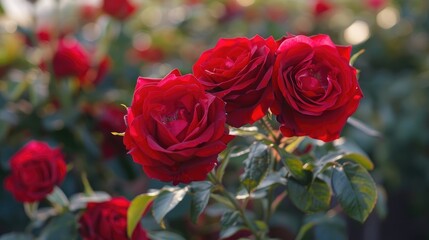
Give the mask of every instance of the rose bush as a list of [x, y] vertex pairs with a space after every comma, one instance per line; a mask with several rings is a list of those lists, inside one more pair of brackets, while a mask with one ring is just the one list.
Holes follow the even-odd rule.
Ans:
[[299, 35], [286, 37], [279, 41], [280, 45], [276, 53], [277, 57], [274, 67], [273, 82], [275, 100], [271, 109], [281, 125], [281, 131], [285, 137], [300, 136], [308, 136], [325, 141], [331, 141], [337, 139], [349, 116], [355, 112], [363, 95], [357, 82], [356, 69], [349, 65], [351, 47], [336, 46], [327, 35], [318, 35], [310, 37]]
[[11, 192], [18, 201], [25, 202], [34, 202], [44, 199], [47, 195], [53, 191], [54, 187], [60, 184], [63, 180], [66, 174], [66, 165], [64, 161], [64, 157], [59, 149], [50, 147], [47, 143], [33, 140], [29, 142], [16, 153], [10, 160], [11, 170], [11, 174], [4, 180], [4, 188]]
[[[84, 240], [124, 240], [129, 239], [127, 236], [127, 212], [130, 202], [126, 199], [122, 197], [117, 197], [104, 202], [89, 202], [86, 209], [79, 220], [79, 232]], [[148, 240], [146, 232], [139, 224], [135, 229], [130, 240]]]
[[240, 127], [246, 124], [251, 124], [263, 117], [266, 113], [273, 100], [271, 81], [274, 59], [274, 55], [277, 45], [275, 41], [272, 37], [264, 39], [258, 35], [250, 39], [246, 38], [220, 39], [215, 47], [204, 52], [193, 66], [193, 72], [196, 77], [207, 89], [207, 91], [221, 98], [226, 102], [227, 122], [230, 126]]
[[181, 76], [178, 70], [174, 70], [162, 79], [153, 79], [140, 77], [137, 82], [132, 102], [127, 112], [126, 119], [127, 127], [124, 137], [124, 143], [134, 161], [142, 165], [146, 174], [150, 177], [175, 184], [202, 180], [206, 178], [208, 172], [212, 170], [217, 163], [217, 155], [226, 148], [226, 144], [229, 138], [225, 124], [225, 104], [221, 99], [204, 91], [204, 88], [193, 75], [185, 75]]

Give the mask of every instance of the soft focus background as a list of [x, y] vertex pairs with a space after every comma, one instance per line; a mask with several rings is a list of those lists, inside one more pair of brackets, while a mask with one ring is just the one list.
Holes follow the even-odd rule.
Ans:
[[[81, 174], [85, 171], [94, 189], [130, 198], [151, 188], [161, 187], [161, 183], [146, 178], [141, 170], [126, 153], [120, 137], [111, 135], [110, 132], [122, 132], [125, 127], [123, 121], [124, 109], [120, 104], [128, 105], [138, 76], [162, 77], [174, 68], [179, 68], [182, 73], [190, 73], [194, 62], [203, 51], [213, 46], [219, 38], [255, 35], [281, 37], [287, 33], [309, 35], [326, 32], [340, 45], [353, 45], [354, 53], [366, 49], [354, 64], [360, 71], [360, 84], [365, 96], [354, 117], [382, 135], [369, 129], [366, 133], [351, 126], [346, 127], [344, 135], [356, 142], [368, 153], [377, 166], [372, 175], [382, 187], [379, 201], [387, 201], [386, 207], [380, 205], [364, 225], [348, 220], [347, 228], [349, 239], [429, 239], [429, 5], [428, 0], [247, 0], [135, 0], [135, 12], [124, 20], [113, 19], [101, 10], [101, 0], [0, 0], [0, 182], [9, 173], [9, 158], [30, 139], [43, 140], [62, 148], [71, 169], [61, 187], [68, 196], [82, 191]], [[46, 69], [58, 38], [76, 38], [84, 47], [91, 66], [89, 77], [77, 80], [73, 77], [55, 80]], [[170, 228], [189, 239], [216, 239], [216, 223], [207, 215], [198, 226], [190, 224], [187, 208], [169, 214]], [[24, 231], [28, 221], [22, 206], [2, 187], [0, 191], [0, 235], [12, 231]], [[274, 217], [273, 235], [292, 240], [302, 216], [286, 202], [282, 214]], [[148, 219], [145, 227], [155, 225]], [[240, 174], [232, 168], [230, 174]]]

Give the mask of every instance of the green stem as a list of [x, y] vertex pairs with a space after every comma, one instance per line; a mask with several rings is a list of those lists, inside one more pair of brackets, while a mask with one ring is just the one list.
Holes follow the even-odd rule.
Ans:
[[226, 197], [238, 212], [245, 225], [247, 226], [254, 236], [255, 236], [256, 240], [261, 240], [264, 238], [260, 235], [264, 232], [260, 232], [253, 222], [249, 220], [244, 211], [244, 210], [237, 201], [232, 194], [228, 192], [222, 184], [216, 177], [213, 173], [209, 173], [208, 178], [216, 187], [216, 188], [222, 195]]
[[258, 122], [260, 122], [262, 126], [268, 133], [273, 139], [275, 141], [277, 138], [278, 137], [274, 132], [273, 128], [269, 122], [266, 116], [265, 116]]

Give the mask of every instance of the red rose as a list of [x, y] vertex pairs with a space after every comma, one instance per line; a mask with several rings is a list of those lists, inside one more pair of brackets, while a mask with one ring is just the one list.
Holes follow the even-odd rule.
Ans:
[[[80, 234], [84, 240], [125, 240], [129, 239], [127, 236], [127, 212], [130, 202], [126, 199], [122, 197], [117, 197], [105, 202], [89, 202], [85, 211], [79, 220], [79, 230]], [[144, 229], [138, 224], [133, 233], [131, 240], [148, 240], [147, 235]]]
[[317, 17], [323, 16], [324, 15], [329, 12], [333, 9], [333, 7], [331, 3], [325, 0], [316, 0], [316, 1], [313, 6], [313, 15]]
[[66, 166], [63, 155], [59, 149], [54, 149], [44, 142], [38, 141], [31, 141], [23, 147], [12, 157], [10, 162], [11, 166], [11, 175], [6, 178], [4, 183], [5, 189], [11, 192], [18, 201], [25, 202], [33, 202], [41, 200], [53, 191], [54, 187], [62, 182], [66, 174]]
[[281, 124], [281, 130], [284, 136], [308, 136], [325, 141], [331, 141], [338, 138], [347, 118], [355, 112], [363, 95], [359, 87], [355, 69], [349, 65], [351, 47], [336, 46], [327, 35], [320, 35], [309, 37], [300, 35], [286, 37], [278, 48], [276, 61], [274, 67], [273, 82], [275, 101], [271, 109], [274, 114], [278, 115], [277, 119]]
[[139, 78], [134, 92], [134, 96], [126, 117], [127, 127], [124, 138], [124, 143], [135, 161], [143, 166], [145, 173], [150, 177], [165, 181], [173, 181], [173, 184], [204, 180], [209, 172], [213, 169], [217, 162], [217, 155], [226, 148], [226, 143], [229, 137], [226, 133], [224, 102], [215, 96], [205, 92], [203, 87], [194, 76], [189, 74], [181, 76], [178, 70], [174, 70], [161, 80], [157, 79]]
[[104, 0], [103, 3], [102, 8], [105, 13], [119, 20], [124, 20], [133, 14], [137, 8], [130, 0]]
[[85, 50], [80, 44], [79, 42], [73, 39], [64, 38], [59, 40], [58, 46], [52, 60], [53, 70], [54, 73], [57, 78], [72, 77], [77, 77], [82, 78], [90, 68], [90, 61], [88, 53]]
[[226, 39], [221, 39], [214, 48], [204, 52], [193, 67], [193, 72], [200, 82], [206, 87], [208, 92], [212, 93], [226, 101], [227, 123], [232, 126], [239, 127], [244, 125], [253, 123], [264, 116], [273, 100], [271, 81], [272, 73], [272, 68], [274, 61], [274, 54], [277, 47], [275, 40], [271, 37], [266, 40], [259, 36], [256, 36], [251, 39], [244, 38]]

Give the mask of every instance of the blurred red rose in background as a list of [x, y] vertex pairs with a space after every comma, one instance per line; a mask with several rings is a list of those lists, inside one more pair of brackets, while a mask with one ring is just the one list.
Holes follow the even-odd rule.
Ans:
[[143, 166], [145, 173], [150, 177], [175, 184], [204, 180], [209, 172], [217, 165], [217, 155], [226, 148], [226, 143], [230, 138], [225, 127], [225, 104], [220, 98], [205, 92], [204, 88], [192, 74], [181, 76], [178, 70], [174, 70], [161, 80], [159, 79], [139, 78], [134, 92], [133, 100], [126, 117], [127, 127], [124, 138], [124, 144], [135, 161]]
[[329, 12], [333, 9], [333, 5], [329, 2], [325, 0], [316, 0], [313, 6], [313, 15], [317, 17], [323, 16], [324, 15]]
[[275, 101], [271, 109], [273, 113], [277, 115], [277, 119], [281, 124], [280, 129], [284, 136], [308, 136], [325, 141], [331, 141], [337, 139], [349, 116], [355, 112], [363, 95], [359, 87], [356, 75], [356, 71], [349, 63], [351, 51], [351, 47], [336, 46], [327, 35], [320, 35], [309, 37], [300, 35], [285, 37], [277, 50], [277, 56], [274, 68], [273, 82]]
[[130, 16], [136, 11], [137, 7], [132, 1], [128, 0], [104, 0], [103, 3], [102, 8], [105, 13], [119, 20], [124, 20], [128, 18]]
[[[88, 53], [86, 51], [77, 40], [69, 38], [60, 38], [52, 58], [52, 64], [53, 72], [56, 78], [74, 77], [83, 78], [87, 72], [90, 68], [90, 61]], [[45, 71], [49, 69], [47, 62], [42, 62], [40, 67]]]
[[230, 126], [240, 127], [246, 124], [251, 124], [263, 117], [266, 113], [273, 100], [272, 88], [271, 85], [272, 69], [274, 62], [274, 53], [277, 47], [276, 41], [272, 38], [264, 39], [258, 35], [250, 39], [246, 38], [221, 39], [215, 47], [204, 52], [193, 66], [193, 71], [198, 80], [206, 87], [207, 91], [217, 96], [226, 102], [227, 122]]
[[[129, 239], [127, 236], [127, 212], [130, 202], [126, 199], [122, 197], [117, 197], [105, 202], [89, 202], [85, 211], [79, 219], [79, 230], [80, 234], [84, 240], [125, 240]], [[133, 233], [131, 240], [147, 240], [147, 234], [141, 225], [137, 225]]]
[[11, 175], [6, 178], [4, 183], [5, 189], [11, 192], [18, 201], [25, 202], [34, 202], [44, 199], [47, 195], [53, 191], [54, 187], [62, 182], [66, 174], [66, 165], [60, 149], [51, 148], [47, 143], [33, 140], [28, 143], [23, 147], [14, 155], [12, 157], [10, 162], [11, 166]]

